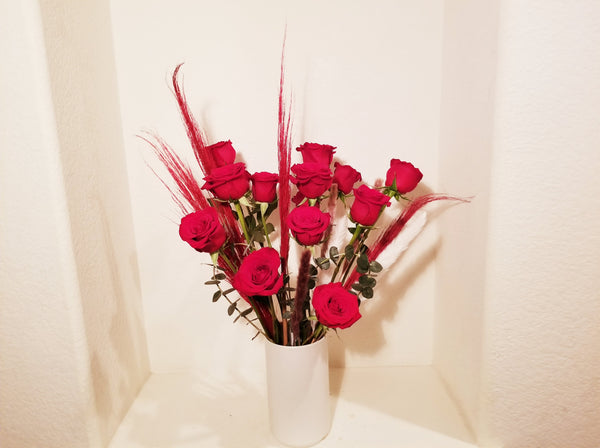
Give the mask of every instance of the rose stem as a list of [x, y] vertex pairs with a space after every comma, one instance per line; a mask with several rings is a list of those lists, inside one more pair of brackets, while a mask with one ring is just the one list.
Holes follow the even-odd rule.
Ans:
[[219, 249], [219, 254], [220, 256], [225, 262], [231, 270], [233, 272], [235, 272], [235, 269], [233, 265], [222, 249]]
[[[346, 269], [342, 277], [342, 284], [344, 284], [348, 275], [351, 270], [351, 267], [353, 263], [356, 258], [355, 254]], [[361, 237], [361, 239], [359, 243], [359, 249], [356, 253], [360, 253], [360, 248], [364, 243], [366, 240], [371, 229], [367, 229]]]
[[261, 218], [263, 229], [266, 239], [267, 243], [269, 247], [272, 247], [269, 237], [268, 232], [266, 225], [266, 219], [261, 209]]
[[234, 203], [238, 216], [240, 224], [243, 230], [244, 235], [248, 243], [249, 245], [250, 243], [250, 239], [246, 225], [244, 215], [240, 204], [239, 201], [234, 201]]
[[[335, 281], [336, 277], [339, 272], [341, 266], [346, 259], [345, 254], [342, 254], [334, 271], [331, 282], [332, 283]], [[351, 239], [348, 244], [349, 245], [353, 245], [362, 230], [362, 226], [358, 223], [355, 231]], [[351, 262], [350, 260], [351, 264], [354, 258], [354, 256]]]

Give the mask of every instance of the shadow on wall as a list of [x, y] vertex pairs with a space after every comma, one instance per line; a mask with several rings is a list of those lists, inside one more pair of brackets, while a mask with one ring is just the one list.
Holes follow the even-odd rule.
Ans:
[[[382, 276], [379, 280], [374, 297], [368, 310], [362, 309], [363, 317], [352, 327], [343, 331], [338, 338], [334, 335], [329, 337], [329, 344], [330, 365], [337, 367], [345, 366], [345, 355], [346, 351], [367, 355], [375, 355], [386, 345], [383, 323], [392, 320], [401, 307], [401, 303], [407, 291], [419, 276], [435, 259], [439, 244], [436, 243], [423, 252], [411, 265], [407, 266], [399, 277]], [[399, 257], [393, 265], [385, 267], [391, 271], [401, 264], [403, 257]]]

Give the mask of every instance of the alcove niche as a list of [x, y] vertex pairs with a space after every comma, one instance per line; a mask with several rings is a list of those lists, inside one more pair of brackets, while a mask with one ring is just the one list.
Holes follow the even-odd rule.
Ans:
[[[251, 171], [276, 171], [277, 100], [282, 43], [285, 35], [286, 92], [293, 101], [293, 144], [312, 141], [337, 145], [336, 158], [357, 168], [368, 183], [384, 176], [392, 157], [412, 161], [425, 175], [418, 192], [434, 191], [472, 197], [470, 205], [429, 207], [426, 225], [406, 252], [390, 265], [373, 299], [363, 304], [361, 320], [352, 328], [328, 335], [334, 412], [333, 430], [322, 446], [422, 446], [426, 447], [519, 446], [591, 446], [600, 436], [592, 418], [600, 397], [593, 373], [598, 367], [598, 245], [594, 230], [600, 207], [589, 207], [582, 198], [600, 196], [592, 167], [600, 165], [592, 111], [600, 107], [600, 90], [572, 77], [565, 66], [580, 66], [584, 81], [600, 73], [600, 62], [594, 52], [600, 12], [591, 0], [568, 9], [545, 6], [532, 13], [531, 6], [506, 1], [346, 2], [221, 2], [106, 0], [66, 7], [53, 0], [3, 6], [3, 27], [17, 51], [8, 51], [9, 105], [2, 116], [12, 129], [7, 143], [24, 150], [2, 159], [2, 188], [20, 194], [53, 219], [47, 230], [52, 242], [27, 238], [39, 224], [27, 205], [7, 203], [2, 235], [24, 235], [17, 240], [2, 238], [3, 298], [22, 298], [3, 302], [2, 338], [16, 343], [1, 346], [7, 378], [2, 387], [1, 440], [7, 446], [120, 447], [277, 446], [269, 434], [264, 387], [264, 348], [251, 329], [228, 318], [225, 303], [213, 303], [206, 257], [191, 250], [178, 237], [179, 212], [151, 169], [161, 170], [139, 133], [154, 131], [192, 163], [193, 156], [170, 89], [171, 72], [180, 62], [188, 102], [211, 142], [230, 139]], [[560, 188], [567, 173], [578, 173], [563, 201], [561, 217], [546, 192]], [[10, 165], [39, 179], [35, 188], [4, 168]], [[579, 156], [564, 162], [562, 148], [568, 140]], [[566, 36], [552, 31], [576, 24], [580, 33]], [[566, 288], [560, 277], [567, 265], [575, 288]], [[44, 412], [32, 415], [32, 403], [40, 403]], [[67, 423], [72, 430], [68, 438], [58, 429]], [[26, 279], [40, 271], [33, 289]], [[573, 244], [564, 232], [589, 244]], [[37, 254], [33, 266], [26, 247]]]

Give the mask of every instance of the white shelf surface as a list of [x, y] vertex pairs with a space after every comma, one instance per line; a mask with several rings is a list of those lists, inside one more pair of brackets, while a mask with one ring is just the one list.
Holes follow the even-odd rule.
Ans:
[[[153, 374], [142, 389], [113, 438], [109, 448], [237, 448], [273, 448], [283, 446], [270, 434], [263, 373], [257, 371], [223, 375], [205, 375], [194, 373]], [[377, 448], [475, 448], [473, 438], [434, 369], [426, 366], [409, 367], [330, 369], [330, 378], [333, 421], [330, 434], [315, 447]]]

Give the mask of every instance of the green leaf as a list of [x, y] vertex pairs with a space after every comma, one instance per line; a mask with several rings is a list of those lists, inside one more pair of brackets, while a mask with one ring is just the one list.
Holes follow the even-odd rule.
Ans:
[[324, 270], [325, 270], [329, 269], [330, 265], [329, 259], [328, 259], [325, 257], [319, 257], [315, 259], [316, 262], [318, 267]]
[[275, 228], [273, 224], [271, 223], [267, 223], [266, 226], [266, 230], [269, 234], [275, 231]]
[[310, 274], [311, 276], [315, 276], [318, 275], [318, 271], [316, 267], [315, 266], [311, 264], [310, 267]]
[[308, 288], [309, 290], [315, 288], [316, 284], [315, 280], [312, 278], [310, 278], [308, 282]]
[[359, 283], [354, 283], [351, 288], [357, 291], [361, 291], [365, 288]]
[[248, 308], [238, 314], [234, 320], [234, 323], [239, 319], [246, 316], [252, 312], [253, 310], [252, 308]]
[[356, 227], [348, 227], [348, 229], [349, 233], [354, 234], [356, 230]]
[[366, 254], [362, 253], [358, 259], [357, 261], [357, 265], [363, 270], [367, 270], [368, 272], [369, 266], [369, 262], [368, 258]]
[[227, 310], [227, 313], [230, 317], [233, 314], [236, 309], [237, 305], [235, 301], [234, 303], [230, 304]]
[[340, 257], [338, 248], [334, 246], [332, 246], [329, 251], [329, 255], [331, 260], [336, 264], [338, 263]]
[[367, 299], [368, 299], [372, 298], [374, 294], [373, 289], [369, 287], [365, 287], [362, 291], [362, 295]]
[[357, 272], [361, 274], [365, 274], [369, 272], [368, 269], [366, 269], [362, 267], [359, 265], [357, 265], [356, 270]]
[[258, 243], [262, 243], [266, 240], [265, 239], [264, 235], [261, 230], [257, 229], [255, 229], [252, 234], [252, 240], [258, 242]]
[[345, 248], [345, 255], [346, 259], [350, 260], [354, 255], [354, 249], [352, 245], [347, 245]]
[[376, 285], [376, 280], [373, 278], [366, 275], [362, 275], [359, 279], [359, 283], [364, 286], [372, 288]]
[[256, 222], [253, 215], [248, 215], [244, 217], [246, 224], [246, 225], [249, 231], [252, 232], [256, 227]]
[[372, 261], [370, 264], [370, 270], [374, 273], [378, 273], [382, 271], [383, 269], [382, 265], [378, 262], [376, 261]]
[[218, 280], [210, 280], [203, 283], [206, 285], [217, 285], [221, 282]]
[[221, 296], [222, 294], [223, 293], [219, 290], [214, 293], [212, 298], [212, 302], [216, 302]]
[[226, 275], [222, 273], [218, 273], [212, 277], [212, 280], [224, 280], [226, 279]]
[[224, 295], [224, 296], [231, 293], [235, 291], [235, 288], [230, 288], [226, 290], [221, 293]]

